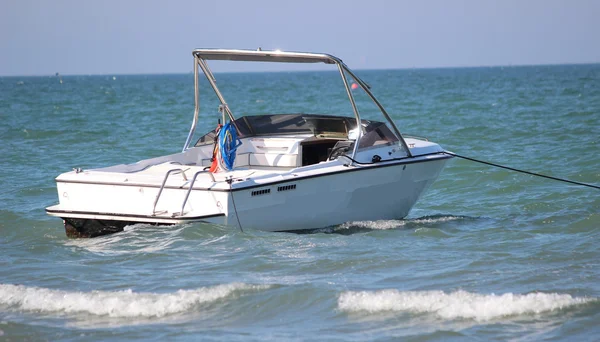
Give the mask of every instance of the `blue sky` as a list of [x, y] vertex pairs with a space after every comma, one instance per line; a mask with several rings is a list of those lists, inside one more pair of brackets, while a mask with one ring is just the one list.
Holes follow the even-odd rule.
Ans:
[[[2, 0], [0, 4], [0, 75], [101, 74], [177, 73], [189, 72], [192, 68], [191, 49], [199, 47], [280, 49], [285, 50], [331, 53], [343, 59], [351, 68], [360, 69], [577, 63], [600, 63], [600, 0], [460, 0], [390, 1], [368, 0], [273, 1], [177, 0], [170, 1], [130, 0], [77, 1], [73, 0]], [[239, 66], [225, 63], [216, 65], [215, 71], [238, 71]], [[286, 70], [295, 67], [278, 63], [277, 70]], [[249, 67], [259, 70], [264, 66], [257, 64]]]

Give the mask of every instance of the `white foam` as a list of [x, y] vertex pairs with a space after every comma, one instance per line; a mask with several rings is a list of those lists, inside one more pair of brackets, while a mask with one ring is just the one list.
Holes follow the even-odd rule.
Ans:
[[344, 223], [338, 227], [342, 229], [356, 228], [360, 228], [378, 230], [382, 230], [395, 229], [404, 226], [408, 224], [432, 224], [446, 222], [456, 220], [463, 219], [463, 217], [457, 216], [433, 216], [429, 217], [425, 217], [413, 219], [403, 220], [389, 220], [367, 221], [355, 221]]
[[462, 290], [449, 293], [438, 291], [411, 291], [403, 292], [393, 289], [388, 290], [354, 292], [350, 291], [342, 293], [338, 300], [338, 305], [341, 310], [349, 312], [365, 311], [371, 313], [390, 311], [421, 313], [431, 313], [445, 319], [473, 319], [479, 321], [484, 321], [496, 319], [507, 316], [544, 313], [596, 301], [596, 298], [574, 297], [568, 294], [548, 293], [542, 293], [516, 294], [508, 293], [500, 295], [491, 294], [487, 295], [467, 292]]
[[229, 296], [239, 291], [258, 290], [267, 288], [267, 286], [234, 283], [200, 288], [192, 290], [182, 290], [172, 293], [137, 293], [130, 290], [112, 292], [108, 291], [72, 292], [19, 285], [0, 284], [0, 305], [6, 305], [13, 309], [42, 312], [46, 313], [50, 312], [77, 313], [84, 312], [95, 315], [114, 317], [161, 317], [190, 310], [193, 306], [204, 303], [210, 303]]
[[439, 223], [443, 222], [447, 222], [457, 220], [465, 219], [465, 217], [457, 216], [437, 216], [433, 217], [425, 217], [409, 220], [409, 222], [421, 224]]
[[[124, 227], [124, 232], [117, 234], [112, 234], [103, 236], [96, 239], [72, 239], [66, 240], [65, 245], [84, 249], [94, 253], [106, 255], [138, 254], [139, 253], [152, 253], [167, 249], [173, 244], [181, 239], [181, 234], [185, 227], [181, 226], [175, 230], [171, 227], [163, 228], [150, 227], [145, 224], [137, 224]], [[153, 234], [143, 234], [153, 228]]]
[[343, 229], [356, 228], [360, 228], [378, 230], [382, 230], [393, 229], [398, 228], [405, 225], [407, 221], [393, 220], [380, 220], [378, 221], [355, 221], [349, 222], [342, 224], [339, 228]]

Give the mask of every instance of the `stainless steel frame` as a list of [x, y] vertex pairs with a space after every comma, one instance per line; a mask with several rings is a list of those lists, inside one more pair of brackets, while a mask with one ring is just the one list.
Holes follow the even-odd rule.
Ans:
[[207, 79], [221, 103], [223, 110], [223, 118], [226, 114], [232, 122], [235, 120], [234, 116], [217, 86], [215, 77], [210, 70], [206, 61], [211, 60], [252, 61], [290, 63], [315, 63], [336, 64], [342, 78], [348, 96], [352, 106], [359, 130], [359, 135], [356, 141], [352, 154], [353, 160], [357, 152], [360, 139], [362, 136], [361, 122], [360, 115], [345, 74], [346, 71], [367, 94], [380, 110], [392, 128], [395, 135], [397, 136], [408, 156], [413, 157], [402, 135], [393, 121], [387, 112], [371, 92], [369, 86], [357, 76], [344, 64], [342, 60], [334, 56], [327, 54], [276, 51], [250, 50], [212, 49], [197, 49], [193, 51], [194, 61], [194, 71], [195, 105], [193, 123], [182, 151], [184, 151], [189, 148], [198, 121], [199, 107], [199, 95], [198, 66], [201, 68]]
[[[341, 64], [337, 64], [339, 72], [341, 76], [354, 113], [356, 118], [356, 124], [357, 124], [356, 128], [358, 131], [358, 135], [355, 141], [353, 150], [352, 155], [352, 159], [355, 159], [355, 156], [358, 150], [359, 143], [362, 137], [362, 127], [361, 122], [360, 115], [353, 96], [349, 85], [343, 68]], [[351, 160], [349, 165], [353, 165], [354, 162]]]
[[194, 84], [195, 90], [194, 94], [195, 100], [195, 106], [193, 120], [191, 128], [182, 151], [183, 153], [187, 149], [195, 132], [196, 127], [198, 119], [199, 111], [199, 90], [198, 73], [198, 69], [199, 59], [195, 55], [194, 60]]

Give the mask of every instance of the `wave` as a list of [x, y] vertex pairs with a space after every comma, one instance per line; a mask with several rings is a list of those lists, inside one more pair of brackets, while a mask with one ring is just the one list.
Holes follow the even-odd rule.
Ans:
[[351, 221], [331, 228], [324, 232], [347, 233], [348, 230], [350, 233], [370, 230], [385, 230], [403, 228], [424, 228], [421, 226], [434, 226], [439, 223], [443, 223], [458, 220], [465, 220], [476, 219], [472, 217], [448, 215], [432, 215], [412, 219], [394, 220], [361, 221]]
[[117, 255], [147, 253], [154, 253], [171, 248], [173, 244], [183, 240], [182, 234], [187, 225], [159, 226], [154, 226], [147, 224], [135, 224], [125, 227], [123, 232], [101, 236], [93, 239], [69, 239], [64, 242], [65, 246], [80, 248], [96, 254], [107, 255]]
[[429, 216], [425, 216], [417, 218], [400, 220], [389, 220], [367, 221], [355, 221], [346, 223], [340, 226], [340, 228], [364, 228], [376, 230], [380, 230], [393, 229], [405, 226], [420, 225], [426, 224], [425, 225], [441, 223], [458, 220], [473, 219], [473, 218], [465, 216], [443, 215], [433, 215]]
[[33, 311], [43, 313], [87, 313], [92, 315], [113, 317], [139, 317], [143, 318], [162, 317], [191, 310], [195, 306], [214, 302], [224, 298], [238, 294], [245, 291], [255, 291], [269, 288], [265, 285], [255, 285], [240, 283], [232, 283], [207, 287], [203, 287], [191, 290], [180, 290], [173, 293], [151, 293], [135, 292], [131, 290], [119, 291], [107, 291], [73, 292], [28, 286], [7, 284], [0, 284], [0, 306], [6, 306], [10, 309], [16, 310]]
[[478, 321], [487, 321], [509, 316], [550, 312], [597, 301], [597, 298], [583, 297], [573, 297], [569, 294], [547, 293], [540, 293], [518, 294], [508, 293], [500, 295], [492, 294], [487, 295], [467, 292], [462, 290], [449, 293], [438, 291], [408, 291], [404, 292], [392, 289], [376, 291], [344, 292], [338, 297], [338, 306], [340, 310], [348, 312], [356, 312], [365, 311], [371, 313], [390, 311], [420, 313], [432, 313], [444, 319], [472, 319]]

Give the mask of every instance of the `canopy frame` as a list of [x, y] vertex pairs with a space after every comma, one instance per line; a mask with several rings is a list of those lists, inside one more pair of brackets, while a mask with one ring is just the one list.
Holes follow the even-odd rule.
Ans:
[[[197, 126], [200, 105], [199, 94], [199, 68], [201, 69], [215, 93], [221, 104], [223, 119], [227, 116], [233, 123], [236, 119], [216, 84], [216, 80], [206, 61], [211, 60], [264, 62], [287, 63], [316, 63], [335, 64], [339, 71], [356, 119], [357, 128], [361, 128], [361, 120], [359, 111], [356, 105], [346, 73], [350, 75], [376, 105], [382, 113], [409, 157], [413, 157], [405, 140], [386, 110], [370, 91], [370, 87], [344, 64], [342, 60], [332, 55], [319, 53], [289, 52], [277, 50], [264, 50], [260, 49], [254, 50], [219, 49], [193, 49], [194, 67], [195, 109], [191, 128], [182, 151], [188, 150]], [[358, 136], [355, 142], [351, 158], [355, 159], [363, 129], [358, 129]]]

